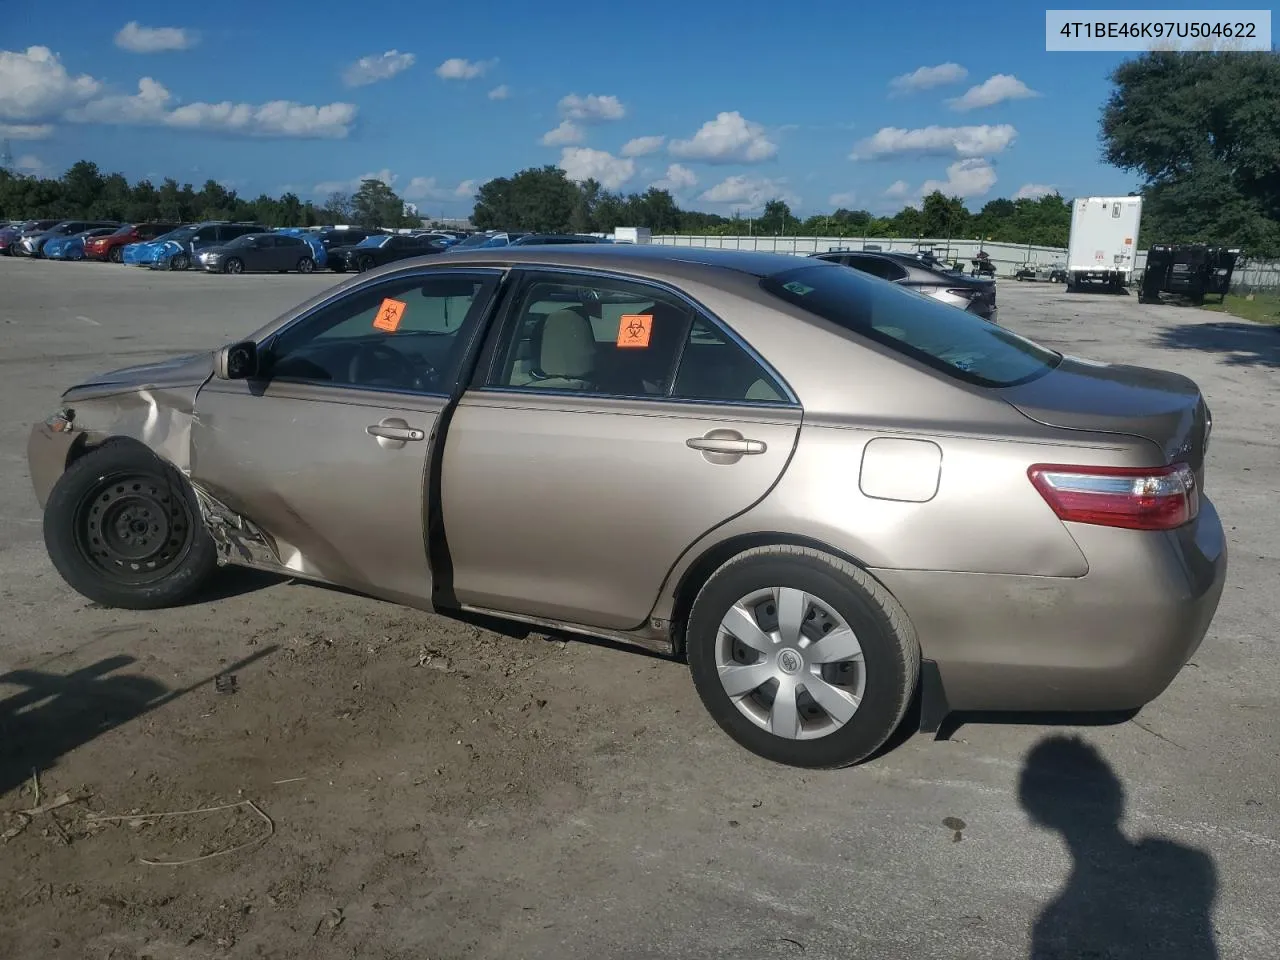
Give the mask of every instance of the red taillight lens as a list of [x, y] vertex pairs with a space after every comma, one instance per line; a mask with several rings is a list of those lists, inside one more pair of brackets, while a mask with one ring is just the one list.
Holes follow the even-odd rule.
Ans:
[[1198, 515], [1199, 501], [1195, 475], [1187, 464], [1179, 463], [1157, 468], [1132, 468], [1045, 464], [1034, 465], [1027, 471], [1031, 481], [1060, 519], [1066, 521], [1140, 530], [1172, 530], [1189, 522]]

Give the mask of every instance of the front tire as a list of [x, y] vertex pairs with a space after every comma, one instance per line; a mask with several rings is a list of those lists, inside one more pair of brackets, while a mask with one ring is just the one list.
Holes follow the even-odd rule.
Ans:
[[190, 260], [187, 254], [177, 254], [170, 259], [170, 271], [185, 271], [189, 269]]
[[44, 511], [43, 534], [51, 562], [65, 581], [81, 595], [104, 606], [138, 610], [155, 609], [177, 605], [189, 599], [205, 584], [217, 565], [216, 546], [200, 520], [200, 510], [193, 492], [181, 474], [146, 448], [129, 441], [112, 441], [86, 454], [70, 466], [53, 487]]
[[298, 273], [309, 274], [314, 272], [316, 265], [314, 260], [310, 257], [303, 257], [298, 261], [297, 268]]
[[850, 563], [810, 548], [783, 545], [750, 549], [717, 569], [693, 602], [685, 641], [692, 678], [702, 702], [719, 726], [742, 747], [773, 762], [804, 768], [838, 768], [858, 763], [877, 751], [901, 724], [913, 696], [919, 674], [920, 650], [916, 634], [900, 604], [872, 577]]
[[230, 274], [240, 274], [244, 272], [244, 265], [242, 261], [237, 258], [231, 258], [226, 261], [224, 268], [224, 272]]
[[123, 263], [123, 248], [119, 246], [111, 248], [108, 254], [108, 258], [110, 262], [118, 264]]
[[364, 255], [363, 257], [359, 258], [356, 265], [357, 271], [362, 273], [373, 269], [374, 265], [373, 258]]

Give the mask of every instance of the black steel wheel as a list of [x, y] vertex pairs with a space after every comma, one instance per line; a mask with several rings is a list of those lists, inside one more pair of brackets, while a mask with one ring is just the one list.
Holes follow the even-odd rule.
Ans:
[[56, 483], [47, 502], [43, 521], [46, 545], [55, 568], [77, 592], [106, 606], [149, 610], [182, 602], [203, 584], [216, 565], [216, 547], [199, 519], [199, 507], [184, 477], [144, 447], [131, 441], [110, 442], [78, 459]]

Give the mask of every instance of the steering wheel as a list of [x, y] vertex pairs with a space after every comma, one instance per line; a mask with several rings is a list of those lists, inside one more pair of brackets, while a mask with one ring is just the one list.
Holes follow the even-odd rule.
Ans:
[[385, 344], [375, 342], [361, 344], [351, 358], [348, 365], [348, 382], [356, 385], [373, 384], [379, 380], [390, 380], [398, 387], [412, 387], [421, 389], [435, 379], [436, 371], [427, 365], [417, 368], [400, 352]]

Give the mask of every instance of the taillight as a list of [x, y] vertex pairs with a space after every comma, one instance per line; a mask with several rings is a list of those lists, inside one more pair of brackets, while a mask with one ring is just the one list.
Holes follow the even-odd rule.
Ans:
[[1167, 466], [1151, 468], [1132, 468], [1047, 464], [1036, 464], [1027, 470], [1029, 478], [1058, 517], [1064, 521], [1140, 530], [1173, 530], [1189, 522], [1198, 515], [1199, 501], [1195, 476], [1190, 466], [1183, 462]]

